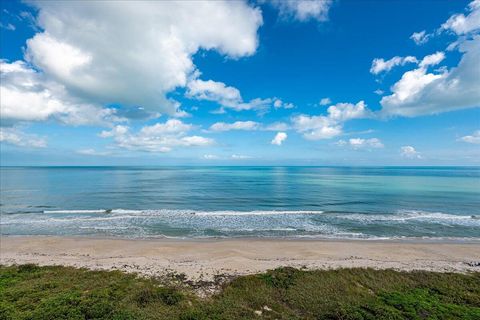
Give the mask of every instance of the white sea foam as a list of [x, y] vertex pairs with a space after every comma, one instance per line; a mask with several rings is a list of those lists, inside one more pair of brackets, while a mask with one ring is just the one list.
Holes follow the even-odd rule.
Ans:
[[139, 215], [143, 216], [166, 215], [187, 215], [210, 216], [231, 216], [254, 215], [302, 215], [321, 214], [325, 211], [315, 210], [265, 210], [243, 211], [228, 210], [210, 211], [179, 210], [160, 209], [158, 210], [146, 210], [112, 209], [100, 209], [96, 210], [46, 210], [42, 213], [49, 214], [100, 214], [123, 215]]
[[227, 210], [225, 211], [204, 211], [192, 212], [192, 214], [203, 216], [232, 216], [255, 215], [302, 215], [321, 214], [325, 212], [323, 211], [278, 211], [274, 210], [264, 211], [259, 210], [253, 211], [233, 211]]
[[472, 226], [476, 225], [480, 226], [480, 220], [471, 215], [458, 215], [439, 212], [433, 212], [418, 210], [399, 210], [394, 214], [351, 214], [338, 216], [339, 218], [344, 219], [366, 222], [395, 222], [400, 223], [412, 221], [416, 221], [429, 223], [453, 224], [472, 225]]
[[97, 209], [95, 210], [44, 210], [43, 213], [48, 214], [88, 214], [101, 213], [105, 213], [108, 211], [105, 209]]
[[[0, 224], [9, 233], [22, 233], [47, 234], [61, 232], [81, 234], [87, 229], [89, 233], [97, 231], [106, 234], [139, 237], [147, 237], [172, 233], [181, 233], [181, 237], [217, 237], [220, 232], [222, 237], [252, 235], [261, 237], [281, 234], [290, 237], [377, 238], [394, 238], [412, 234], [418, 235], [418, 230], [428, 226], [425, 236], [432, 236], [436, 233], [429, 232], [437, 223], [448, 227], [449, 235], [463, 235], [454, 228], [465, 228], [465, 235], [479, 238], [473, 231], [480, 228], [480, 219], [470, 214], [456, 214], [434, 211], [412, 210], [400, 210], [390, 213], [365, 213], [325, 212], [318, 210], [255, 210], [251, 211], [229, 210], [206, 211], [161, 209], [141, 210], [118, 209], [75, 210], [47, 210], [43, 213], [24, 213], [3, 215]], [[401, 225], [404, 231], [398, 234], [394, 233], [389, 236], [389, 231], [382, 231], [384, 226]], [[439, 232], [438, 237], [444, 235]]]

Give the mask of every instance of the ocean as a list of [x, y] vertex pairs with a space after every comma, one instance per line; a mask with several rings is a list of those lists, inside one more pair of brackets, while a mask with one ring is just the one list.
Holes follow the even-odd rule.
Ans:
[[52, 235], [139, 238], [284, 237], [300, 238], [365, 239], [427, 238], [436, 239], [480, 239], [480, 167], [228, 167], [0, 167], [1, 192], [0, 197], [1, 213], [0, 228], [2, 235]]

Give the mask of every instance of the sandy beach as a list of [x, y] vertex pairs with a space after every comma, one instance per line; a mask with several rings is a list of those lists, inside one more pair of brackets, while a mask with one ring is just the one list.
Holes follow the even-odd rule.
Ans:
[[480, 242], [400, 241], [355, 241], [267, 239], [191, 240], [172, 240], [168, 239], [142, 240], [103, 239], [75, 237], [2, 236], [0, 248], [1, 254], [0, 263], [6, 265], [32, 263], [40, 265], [59, 265], [111, 270], [116, 269], [148, 276], [161, 276], [170, 272], [184, 273], [188, 279], [195, 281], [213, 279], [215, 275], [235, 276], [260, 272], [282, 266], [301, 267], [311, 269], [325, 269], [354, 267], [391, 268], [399, 270], [424, 270], [446, 272], [459, 272], [480, 271]]

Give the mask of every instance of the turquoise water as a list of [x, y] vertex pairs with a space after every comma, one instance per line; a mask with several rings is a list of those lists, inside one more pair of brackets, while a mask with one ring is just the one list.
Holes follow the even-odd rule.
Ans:
[[133, 238], [172, 237], [309, 237], [332, 238], [388, 238], [411, 237], [446, 238], [480, 238], [480, 167], [474, 167], [217, 167], [2, 167], [1, 172], [1, 233], [12, 235], [64, 235], [113, 236]]

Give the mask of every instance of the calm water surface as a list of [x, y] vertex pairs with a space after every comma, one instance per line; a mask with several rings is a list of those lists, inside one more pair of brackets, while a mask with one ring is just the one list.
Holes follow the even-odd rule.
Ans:
[[0, 171], [1, 177], [1, 233], [12, 235], [65, 235], [114, 236], [134, 238], [167, 237], [231, 237], [252, 236], [346, 238], [388, 238], [411, 237], [448, 238], [480, 238], [480, 167], [387, 167], [165, 167], [2, 167]]

